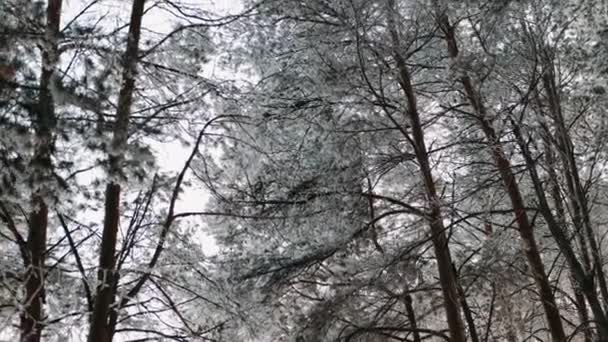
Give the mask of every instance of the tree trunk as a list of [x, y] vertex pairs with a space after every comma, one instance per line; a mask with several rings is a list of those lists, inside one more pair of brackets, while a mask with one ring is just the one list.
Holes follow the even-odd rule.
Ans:
[[[473, 316], [473, 312], [470, 307], [466, 299], [466, 293], [461, 284], [457, 282], [457, 288], [459, 295], [463, 312], [464, 317], [468, 327], [470, 338], [471, 336], [471, 342], [480, 342], [475, 323], [475, 321]], [[459, 275], [454, 265], [453, 269], [456, 275]]]
[[89, 342], [110, 342], [112, 337], [109, 332], [110, 328], [108, 324], [110, 309], [114, 299], [114, 271], [116, 261], [115, 254], [117, 235], [120, 218], [120, 203], [121, 187], [118, 182], [122, 175], [121, 169], [128, 137], [128, 127], [134, 87], [138, 54], [138, 47], [145, 0], [134, 0], [132, 10], [126, 50], [123, 59], [123, 70], [122, 77], [123, 81], [119, 95], [119, 100], [114, 127], [112, 146], [109, 155], [109, 172], [110, 182], [106, 188], [106, 195], [104, 209], [104, 225], [101, 244], [98, 271], [98, 285], [91, 320], [91, 324], [88, 338]]
[[600, 335], [604, 337], [608, 333], [605, 314], [602, 308], [599, 300], [592, 285], [592, 280], [591, 275], [587, 274], [578, 260], [565, 229], [555, 218], [549, 205], [539, 176], [536, 170], [536, 166], [531, 154], [526, 145], [518, 125], [512, 121], [513, 132], [526, 162], [538, 200], [540, 212], [544, 217], [549, 229], [559, 248], [563, 254], [569, 266], [570, 272], [577, 284], [576, 288], [583, 292], [588, 300], [595, 317], [599, 324]]
[[394, 57], [398, 69], [400, 86], [406, 98], [407, 112], [412, 132], [412, 139], [416, 156], [422, 176], [426, 193], [426, 199], [430, 208], [429, 223], [432, 236], [432, 242], [438, 266], [439, 279], [444, 299], [444, 304], [451, 342], [466, 342], [466, 335], [461, 315], [461, 309], [457, 286], [457, 279], [452, 267], [452, 262], [441, 211], [441, 202], [436, 190], [435, 183], [430, 166], [428, 152], [425, 144], [424, 135], [409, 71], [405, 61], [399, 50], [399, 37], [394, 18], [395, 7], [394, 0], [388, 0], [388, 28], [392, 40]]
[[[583, 292], [587, 298], [595, 317], [599, 324], [599, 328], [600, 336], [608, 337], [607, 332], [608, 322], [606, 322], [605, 313], [592, 285], [592, 277], [583, 268], [577, 258], [566, 232], [565, 226], [561, 225], [555, 218], [546, 198], [542, 183], [536, 169], [536, 164], [525, 142], [520, 127], [512, 118], [510, 119], [516, 140], [524, 157], [538, 201], [540, 212], [543, 216], [553, 237], [568, 263], [571, 274], [577, 282], [576, 288]], [[560, 201], [555, 204], [559, 205]]]
[[30, 223], [27, 243], [28, 257], [28, 264], [26, 264], [25, 285], [25, 290], [24, 311], [21, 316], [21, 336], [20, 340], [23, 342], [40, 342], [42, 331], [44, 327], [44, 319], [43, 304], [45, 300], [44, 277], [45, 279], [45, 259], [46, 241], [48, 218], [48, 209], [44, 200], [39, 196], [35, 196], [32, 201], [32, 205], [35, 208], [30, 215]]
[[27, 257], [25, 261], [25, 296], [23, 304], [24, 310], [21, 316], [20, 330], [22, 342], [40, 342], [44, 325], [44, 319], [43, 304], [45, 300], [45, 257], [48, 222], [48, 207], [45, 201], [49, 190], [39, 185], [47, 182], [52, 170], [52, 162], [51, 158], [53, 142], [53, 133], [55, 125], [55, 114], [53, 98], [49, 88], [58, 59], [58, 43], [61, 14], [62, 0], [49, 0], [46, 12], [46, 22], [44, 47], [42, 55], [42, 66], [39, 96], [34, 120], [36, 139], [35, 151], [31, 166], [33, 170], [31, 182], [33, 189], [27, 241]]
[[[556, 172], [555, 171], [555, 161], [553, 151], [549, 139], [545, 139], [545, 159], [547, 167], [547, 171], [551, 188], [551, 196], [555, 204], [557, 219], [558, 223], [563, 227], [567, 227], [565, 209], [559, 189], [559, 185]], [[577, 278], [571, 267], [569, 270], [569, 277], [572, 288], [573, 288], [577, 311], [583, 332], [584, 342], [592, 342], [592, 336], [591, 331], [589, 328], [589, 320], [587, 308], [583, 292], [581, 290], [576, 279]], [[584, 257], [583, 264], [585, 268], [585, 271], [588, 275], [589, 265], [589, 259], [585, 250], [583, 256]], [[579, 232], [574, 232], [579, 240], [584, 238]]]
[[[566, 337], [561, 320], [559, 310], [556, 304], [552, 288], [547, 277], [539, 250], [534, 235], [533, 229], [526, 212], [524, 202], [516, 180], [511, 168], [511, 163], [506, 157], [499, 138], [487, 116], [486, 110], [469, 77], [465, 75], [460, 78], [467, 99], [477, 115], [477, 120], [491, 147], [491, 153], [500, 175], [514, 211], [519, 233], [522, 240], [524, 251], [534, 279], [537, 286], [551, 335], [554, 342], [566, 342]], [[449, 22], [449, 19], [444, 9], [440, 8], [436, 1], [438, 23], [445, 36], [449, 57], [455, 59], [458, 55], [458, 48], [454, 28]]]
[[560, 144], [560, 152], [564, 166], [563, 170], [568, 186], [570, 201], [573, 208], [577, 207], [582, 220], [582, 224], [591, 252], [591, 258], [594, 270], [598, 280], [597, 284], [602, 295], [605, 308], [608, 308], [608, 287], [603, 269], [603, 262], [599, 246], [592, 226], [590, 220], [590, 213], [588, 208], [587, 201], [579, 174], [574, 154], [574, 149], [562, 114], [559, 96], [559, 92], [555, 83], [555, 79], [553, 71], [553, 63], [543, 75], [543, 85], [547, 93], [551, 115], [556, 127], [556, 139]]
[[406, 282], [404, 287], [405, 289], [403, 297], [403, 301], [405, 305], [406, 310], [406, 314], [408, 318], [412, 332], [413, 336], [413, 342], [420, 342], [422, 341], [418, 327], [415, 311], [413, 305], [413, 299], [409, 291], [410, 291], [409, 286], [405, 280], [403, 281]]

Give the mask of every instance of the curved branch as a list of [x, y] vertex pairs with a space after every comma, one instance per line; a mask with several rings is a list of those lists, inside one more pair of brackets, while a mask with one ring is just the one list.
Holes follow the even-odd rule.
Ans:
[[205, 134], [206, 129], [213, 123], [221, 119], [240, 117], [240, 115], [219, 115], [208, 121], [201, 130], [198, 136], [195, 144], [181, 171], [178, 176], [173, 190], [169, 204], [169, 208], [166, 219], [163, 225], [157, 245], [152, 257], [148, 265], [148, 271], [144, 273], [134, 286], [122, 300], [119, 307], [122, 308], [128, 303], [129, 299], [137, 295], [151, 275], [151, 271], [156, 265], [164, 248], [164, 244], [173, 222], [178, 217], [174, 213], [176, 204], [186, 172], [190, 169], [191, 164], [194, 158], [199, 151], [199, 147]]

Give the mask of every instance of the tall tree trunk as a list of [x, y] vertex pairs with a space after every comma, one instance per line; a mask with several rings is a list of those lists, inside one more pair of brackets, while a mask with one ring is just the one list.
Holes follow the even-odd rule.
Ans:
[[549, 66], [544, 74], [542, 79], [544, 87], [548, 97], [549, 106], [556, 129], [556, 139], [560, 144], [560, 153], [564, 166], [563, 170], [567, 181], [572, 207], [577, 207], [580, 212], [582, 224], [591, 252], [591, 258], [598, 285], [603, 298], [605, 308], [608, 308], [608, 285], [606, 281], [600, 249], [592, 226], [590, 220], [590, 213], [588, 208], [587, 201], [579, 174], [574, 153], [574, 148], [567, 129], [561, 110], [559, 91], [555, 83], [555, 78], [553, 70], [553, 63], [548, 62]]
[[[566, 218], [566, 209], [561, 194], [560, 187], [556, 171], [557, 164], [555, 158], [553, 147], [554, 138], [550, 131], [550, 127], [545, 127], [543, 137], [545, 153], [545, 158], [551, 189], [551, 196], [554, 200], [558, 222], [562, 227], [566, 227], [567, 223]], [[591, 263], [585, 238], [580, 228], [582, 225], [582, 220], [580, 210], [576, 201], [571, 203], [572, 220], [574, 225], [574, 232], [582, 258], [582, 266], [586, 274], [591, 274]], [[547, 113], [544, 113], [543, 108], [538, 91], [535, 89], [534, 94], [536, 106], [541, 116], [545, 117]], [[566, 171], [565, 179], [568, 191], [571, 195], [573, 191], [573, 186], [572, 179]], [[562, 158], [562, 164], [564, 170], [568, 169], [567, 162], [564, 158], [564, 154], [560, 154]]]
[[[599, 325], [600, 336], [607, 337], [606, 333], [608, 333], [605, 313], [602, 308], [593, 286], [592, 276], [586, 272], [578, 260], [571, 244], [571, 240], [566, 233], [565, 226], [560, 224], [554, 216], [549, 204], [542, 185], [542, 182], [537, 172], [535, 161], [525, 142], [524, 138], [518, 123], [512, 118], [510, 119], [514, 135], [521, 151], [527, 166], [538, 201], [540, 212], [543, 216], [553, 237], [564, 256], [570, 268], [570, 273], [576, 281], [578, 289], [585, 294], [590, 304], [590, 306]], [[557, 205], [562, 202], [556, 202]]]
[[[547, 276], [535, 238], [532, 226], [527, 215], [523, 199], [516, 179], [511, 169], [511, 164], [505, 154], [500, 140], [490, 120], [487, 115], [486, 110], [479, 95], [475, 89], [470, 78], [465, 74], [460, 79], [467, 99], [477, 115], [478, 122], [491, 147], [491, 153], [500, 175], [514, 211], [519, 233], [523, 244], [523, 248], [534, 279], [537, 286], [549, 328], [553, 341], [558, 342], [566, 341], [566, 337], [551, 285]], [[450, 23], [446, 11], [435, 2], [437, 11], [438, 23], [445, 37], [450, 58], [456, 59], [459, 53], [454, 28]]]
[[27, 257], [25, 261], [25, 296], [23, 304], [24, 309], [22, 313], [20, 327], [21, 332], [20, 341], [25, 342], [40, 342], [44, 324], [43, 304], [45, 300], [45, 258], [48, 222], [48, 207], [46, 201], [48, 190], [42, 184], [46, 183], [52, 171], [52, 165], [53, 133], [55, 125], [55, 115], [54, 104], [50, 88], [55, 68], [59, 59], [57, 47], [58, 43], [62, 4], [62, 0], [49, 0], [46, 12], [46, 22], [44, 47], [42, 54], [42, 67], [38, 102], [35, 112], [35, 118], [34, 123], [36, 143], [32, 163], [33, 175], [31, 180], [33, 191], [31, 202], [32, 209], [30, 214], [27, 243]]
[[608, 337], [606, 327], [608, 327], [605, 314], [602, 308], [593, 286], [592, 276], [586, 273], [583, 267], [578, 260], [570, 242], [571, 240], [566, 233], [565, 227], [558, 222], [554, 216], [547, 199], [539, 176], [536, 170], [535, 162], [525, 142], [521, 131], [518, 125], [511, 118], [514, 135], [525, 159], [535, 192], [537, 196], [540, 212], [547, 223], [548, 227], [560, 250], [564, 256], [569, 266], [571, 274], [576, 281], [578, 289], [584, 293], [594, 314], [595, 318], [599, 325], [598, 329], [601, 336]]
[[[555, 170], [556, 165], [552, 147], [549, 139], [544, 139], [545, 159], [547, 167], [547, 171], [551, 188], [551, 196], [555, 204], [557, 219], [558, 223], [563, 227], [567, 227], [565, 209], [560, 192], [558, 179]], [[576, 276], [571, 268], [569, 268], [569, 276], [571, 285], [573, 289], [576, 303], [576, 307], [584, 337], [584, 342], [592, 342], [592, 335], [589, 326], [589, 320], [587, 308], [584, 295], [576, 279]], [[587, 273], [589, 269], [589, 261], [585, 249], [583, 256], [583, 264]], [[584, 238], [580, 233], [575, 231], [574, 233], [579, 241]], [[583, 247], [584, 243], [580, 246]]]
[[441, 210], [441, 201], [437, 193], [434, 178], [430, 167], [428, 151], [425, 144], [424, 134], [417, 106], [416, 99], [409, 71], [405, 61], [399, 50], [400, 41], [394, 17], [395, 7], [394, 0], [388, 0], [388, 26], [393, 46], [393, 51], [399, 77], [399, 84], [406, 98], [407, 112], [412, 132], [412, 139], [416, 156], [422, 176], [426, 193], [426, 199], [430, 208], [429, 223], [432, 236], [432, 242], [438, 266], [439, 279], [444, 299], [444, 304], [451, 342], [466, 342], [465, 330], [461, 315], [461, 308], [457, 286], [457, 279], [453, 270], [450, 252]]
[[114, 299], [114, 283], [115, 253], [120, 215], [120, 203], [121, 187], [118, 182], [122, 175], [122, 164], [128, 137], [128, 128], [134, 88], [138, 55], [138, 47], [145, 0], [134, 0], [132, 9], [126, 49], [123, 59], [123, 70], [122, 77], [123, 81], [119, 95], [119, 99], [114, 126], [112, 145], [109, 155], [109, 173], [110, 181], [106, 188], [104, 211], [104, 225], [101, 244], [98, 271], [98, 285], [91, 320], [91, 324], [88, 338], [89, 342], [108, 342], [112, 340], [108, 323], [111, 305]]

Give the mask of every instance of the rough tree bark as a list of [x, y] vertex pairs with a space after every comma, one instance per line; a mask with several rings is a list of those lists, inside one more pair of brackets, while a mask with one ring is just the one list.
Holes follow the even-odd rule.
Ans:
[[135, 82], [136, 70], [138, 58], [138, 48], [145, 0], [133, 0], [126, 50], [123, 57], [123, 68], [122, 77], [123, 81], [119, 95], [118, 104], [114, 126], [112, 145], [109, 154], [109, 173], [110, 181], [106, 187], [104, 221], [98, 270], [98, 285], [96, 293], [94, 307], [91, 318], [91, 324], [88, 338], [89, 342], [110, 342], [112, 337], [109, 332], [108, 320], [111, 306], [114, 299], [114, 288], [113, 284], [115, 263], [116, 263], [115, 253], [120, 215], [120, 205], [121, 187], [119, 182], [122, 177], [122, 164], [124, 157], [124, 149], [127, 143], [129, 122]]
[[49, 0], [46, 11], [46, 24], [42, 55], [42, 68], [38, 101], [35, 111], [34, 126], [36, 143], [32, 164], [32, 170], [31, 185], [33, 189], [31, 200], [32, 209], [30, 213], [27, 242], [27, 255], [25, 259], [25, 295], [20, 325], [20, 341], [25, 342], [40, 342], [43, 328], [44, 328], [44, 319], [43, 304], [45, 300], [45, 258], [48, 222], [47, 190], [42, 186], [48, 180], [52, 167], [53, 134], [55, 125], [55, 112], [53, 98], [49, 88], [58, 59], [58, 47], [59, 29], [61, 16], [62, 0]]
[[415, 153], [423, 179], [427, 202], [430, 208], [429, 223], [432, 236], [432, 242], [438, 266], [439, 279], [444, 299], [444, 304], [451, 342], [466, 342], [466, 335], [461, 313], [461, 308], [457, 286], [457, 279], [452, 266], [452, 262], [441, 209], [441, 201], [437, 192], [433, 175], [430, 167], [428, 151], [425, 144], [424, 134], [417, 106], [416, 98], [412, 84], [410, 74], [406, 62], [399, 49], [400, 41], [394, 17], [395, 9], [394, 0], [388, 0], [387, 17], [388, 27], [393, 46], [393, 52], [399, 78], [399, 84], [405, 96], [407, 108], [407, 115], [409, 119], [412, 133], [412, 140]]
[[596, 294], [594, 289], [591, 275], [586, 273], [583, 267], [578, 260], [571, 243], [571, 239], [567, 236], [565, 227], [560, 224], [553, 214], [544, 191], [541, 180], [536, 170], [536, 164], [525, 142], [519, 125], [511, 118], [511, 123], [516, 140], [524, 157], [538, 201], [539, 209], [545, 220], [551, 233], [568, 264], [570, 272], [576, 281], [578, 289], [583, 293], [588, 300], [596, 321], [598, 322], [598, 330], [601, 337], [608, 337], [606, 327], [608, 327], [606, 320], [605, 313], [602, 309], [601, 304]]
[[[551, 335], [554, 342], [563, 342], [567, 340], [561, 320], [560, 314], [554, 297], [553, 290], [546, 273], [534, 234], [533, 227], [527, 215], [523, 199], [516, 179], [512, 171], [510, 162], [505, 155], [500, 139], [487, 115], [486, 110], [479, 95], [474, 87], [472, 80], [465, 74], [460, 79], [463, 86], [465, 95], [476, 115], [479, 124], [491, 147], [491, 153], [500, 175], [514, 211], [519, 233], [523, 244], [523, 248], [540, 296]], [[445, 9], [435, 1], [437, 20], [447, 44], [448, 56], [453, 59], [457, 59], [459, 52], [454, 28], [450, 23]]]

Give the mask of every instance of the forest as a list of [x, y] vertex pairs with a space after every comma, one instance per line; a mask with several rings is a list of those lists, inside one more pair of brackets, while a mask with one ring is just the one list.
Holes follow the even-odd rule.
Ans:
[[599, 0], [0, 0], [0, 342], [93, 342], [196, 341], [231, 342], [608, 342], [608, 155], [608, 2]]

